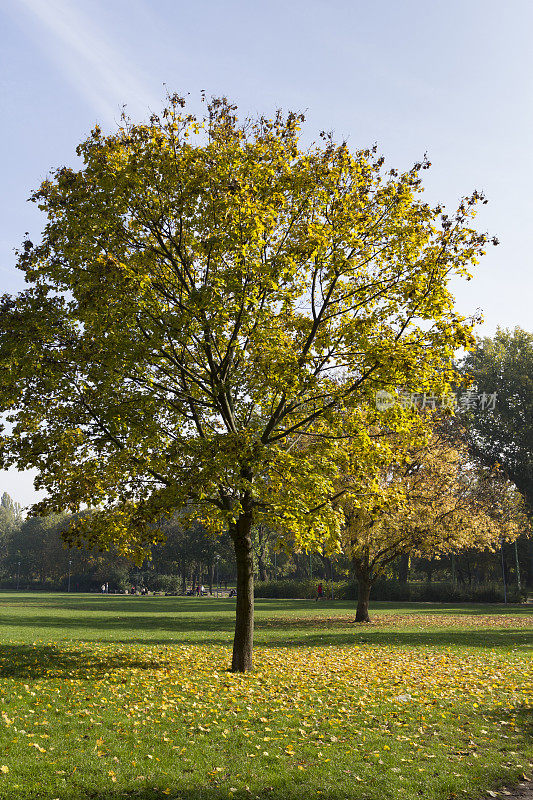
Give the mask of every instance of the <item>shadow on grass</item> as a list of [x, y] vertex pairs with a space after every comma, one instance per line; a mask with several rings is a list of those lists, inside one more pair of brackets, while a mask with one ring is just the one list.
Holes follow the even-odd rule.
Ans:
[[[255, 638], [256, 646], [264, 649], [344, 647], [355, 646], [370, 646], [412, 648], [470, 648], [491, 649], [504, 652], [533, 652], [533, 637], [530, 632], [511, 631], [507, 630], [484, 632], [465, 631], [453, 633], [448, 631], [389, 631], [333, 633], [323, 630], [310, 635], [264, 638], [258, 631]], [[86, 638], [87, 642], [108, 645], [137, 645], [147, 647], [182, 646], [231, 646], [232, 636], [203, 636], [184, 634], [177, 641], [167, 638], [145, 638], [133, 636], [122, 636], [112, 640], [94, 637]], [[120, 655], [113, 660], [102, 660], [102, 671], [106, 672], [115, 667], [129, 667], [154, 668], [158, 666], [157, 658], [128, 661]], [[11, 664], [0, 665], [0, 676], [16, 676], [16, 648], [36, 650], [28, 645], [11, 645]], [[53, 659], [43, 666], [48, 677], [54, 666], [61, 666], [61, 661]], [[24, 674], [30, 674], [26, 669], [32, 663], [38, 671], [39, 659], [32, 657], [24, 666]], [[51, 646], [43, 645], [51, 648], [51, 656], [62, 651]], [[84, 676], [86, 668], [80, 664], [80, 670]], [[0, 659], [6, 647], [0, 648]], [[76, 669], [76, 659], [71, 667]], [[37, 670], [32, 676], [37, 676]]]
[[[174, 612], [161, 617], [158, 610], [143, 614], [127, 613], [124, 608], [118, 609], [122, 614], [115, 614], [112, 609], [99, 609], [102, 613], [97, 616], [37, 614], [26, 615], [0, 613], [0, 627], [30, 627], [111, 629], [168, 630], [173, 631], [202, 630], [233, 630], [235, 613], [235, 608], [228, 608], [226, 614], [220, 614], [220, 609], [211, 606], [211, 609], [192, 609], [187, 613]], [[416, 628], [418, 615], [414, 612], [408, 615], [396, 614], [388, 615], [383, 621], [379, 615], [375, 614], [370, 624], [355, 624], [355, 613], [353, 609], [347, 609], [344, 613], [330, 616], [332, 609], [322, 607], [322, 614], [311, 614], [305, 609], [300, 609], [301, 615], [273, 617], [257, 613], [255, 617], [255, 629], [278, 630], [328, 628], [373, 631], [379, 628], [398, 628], [405, 627]], [[424, 622], [424, 616], [420, 620], [426, 631], [433, 627], [443, 630], [454, 626], [453, 619], [449, 622], [444, 614], [435, 627]], [[530, 622], [533, 630], [533, 614]], [[463, 626], [468, 629], [468, 620]], [[86, 611], [85, 607], [75, 610]]]
[[320, 630], [313, 634], [281, 640], [277, 639], [263, 641], [260, 635], [256, 637], [256, 643], [263, 647], [304, 647], [345, 646], [367, 644], [383, 646], [426, 647], [496, 648], [504, 650], [518, 649], [522, 650], [533, 649], [533, 633], [529, 631], [519, 631], [511, 629], [490, 629], [454, 631], [447, 629], [435, 630], [427, 629], [410, 631], [361, 628], [353, 626], [349, 630], [333, 633], [327, 630]]
[[115, 669], [153, 669], [159, 666], [157, 659], [129, 656], [122, 653], [100, 655], [91, 651], [64, 650], [54, 644], [44, 645], [9, 644], [0, 646], [0, 678], [34, 679], [40, 677], [53, 678], [79, 678], [92, 680], [101, 678]]
[[174, 596], [162, 597], [149, 596], [109, 595], [66, 594], [60, 595], [40, 594], [8, 595], [0, 593], [0, 608], [23, 608], [24, 606], [45, 608], [50, 610], [107, 613], [111, 612], [116, 613], [140, 614], [145, 613], [170, 614], [183, 613], [196, 614], [200, 612], [205, 613], [212, 613], [215, 608], [219, 611], [231, 611], [235, 606], [235, 600], [228, 598], [221, 599], [211, 598], [186, 598]]
[[518, 709], [514, 709], [511, 715], [516, 721], [516, 725], [522, 728], [529, 738], [533, 741], [533, 707], [527, 707], [523, 706]]
[[[235, 606], [235, 599], [210, 597], [198, 598], [178, 596], [150, 596], [110, 595], [65, 593], [26, 592], [20, 593], [0, 593], [0, 608], [35, 606], [62, 611], [105, 612], [136, 614], [165, 614], [232, 613]], [[439, 615], [501, 615], [533, 617], [533, 604], [450, 604], [422, 602], [371, 601], [371, 612], [382, 612]], [[335, 612], [348, 614], [355, 611], [355, 600], [327, 600], [318, 604], [313, 600], [255, 598], [257, 614], [276, 612], [287, 614]]]
[[[227, 787], [212, 787], [202, 786], [181, 789], [173, 787], [168, 794], [164, 783], [160, 787], [121, 789], [115, 790], [111, 789], [96, 791], [88, 790], [75, 796], [77, 800], [164, 800], [222, 800], [228, 800], [228, 797], [240, 800], [254, 798], [276, 800], [309, 800], [314, 794], [307, 783], [301, 786], [287, 782], [279, 782], [269, 786], [254, 785], [247, 788], [239, 789], [235, 792], [229, 792]], [[323, 789], [318, 796], [323, 800], [347, 800], [346, 787]], [[351, 800], [366, 800], [376, 795], [368, 795], [368, 788], [363, 784], [353, 788], [349, 796]], [[381, 795], [382, 800], [396, 800], [392, 795]], [[72, 792], [64, 795], [65, 800], [73, 800]], [[63, 800], [63, 796], [56, 794], [57, 800]], [[36, 799], [41, 800], [41, 796], [37, 794]]]
[[[30, 628], [38, 630], [47, 629], [89, 631], [95, 633], [102, 632], [137, 631], [141, 632], [148, 631], [156, 634], [163, 631], [179, 634], [187, 631], [196, 633], [222, 631], [234, 631], [234, 614], [226, 616], [200, 615], [179, 615], [161, 618], [158, 614], [148, 615], [139, 617], [129, 616], [107, 616], [103, 615], [98, 617], [35, 615], [24, 617], [16, 615], [9, 616], [2, 613], [0, 617], [0, 627], [23, 628]], [[146, 640], [147, 645], [151, 640]]]

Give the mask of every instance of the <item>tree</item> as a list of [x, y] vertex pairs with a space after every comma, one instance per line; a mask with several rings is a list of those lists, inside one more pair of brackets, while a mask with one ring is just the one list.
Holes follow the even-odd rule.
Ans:
[[496, 395], [495, 407], [489, 410], [473, 409], [465, 414], [470, 447], [473, 454], [489, 465], [500, 464], [523, 495], [528, 506], [533, 512], [533, 335], [517, 327], [512, 331], [499, 329], [493, 338], [487, 337], [478, 341], [477, 347], [464, 359], [463, 370], [471, 379], [479, 394]]
[[152, 561], [155, 567], [161, 572], [168, 570], [168, 565], [181, 573], [181, 580], [182, 594], [186, 591], [187, 578], [196, 576], [200, 573], [202, 566], [209, 568], [209, 580], [211, 594], [216, 561], [220, 556], [227, 557], [228, 546], [227, 537], [216, 534], [198, 523], [187, 521], [185, 525], [180, 519], [180, 515], [176, 514], [163, 528], [165, 538], [165, 542], [154, 550]]
[[40, 245], [25, 241], [18, 260], [30, 287], [18, 297], [4, 297], [0, 310], [0, 355], [4, 373], [0, 401], [14, 427], [2, 440], [3, 464], [38, 468], [37, 486], [49, 492], [37, 511], [94, 507], [89, 530], [80, 521], [70, 540], [112, 545], [138, 559], [162, 536], [155, 523], [191, 502], [203, 509], [199, 521], [215, 530], [230, 529], [237, 563], [237, 603], [232, 669], [244, 672], [252, 667], [253, 617], [252, 524], [275, 524], [298, 546], [311, 549], [319, 538], [334, 547], [339, 534], [339, 513], [332, 507], [334, 470], [327, 456], [334, 445], [326, 435], [307, 448], [294, 448], [295, 438], [376, 389], [403, 385], [436, 392], [447, 382], [453, 350], [471, 340], [471, 323], [455, 313], [447, 281], [451, 275], [465, 276], [484, 248], [488, 237], [467, 227], [475, 205], [484, 198], [475, 191], [451, 216], [421, 201], [421, 171], [430, 166], [425, 159], [403, 174], [386, 168], [374, 149], [353, 152], [327, 135], [305, 150], [299, 144], [300, 115], [290, 114], [238, 122], [234, 108], [224, 99], [211, 101], [202, 120], [185, 112], [183, 99], [173, 95], [161, 116], [139, 125], [126, 120], [116, 134], [105, 136], [97, 126], [77, 150], [84, 167], [57, 169], [31, 198], [49, 218]]
[[[359, 588], [356, 622], [369, 622], [369, 601], [372, 585], [391, 563], [405, 553], [433, 557], [470, 548], [497, 549], [503, 541], [512, 541], [519, 533], [523, 519], [519, 496], [502, 475], [490, 470], [476, 470], [463, 443], [451, 441], [434, 427], [431, 419], [419, 418], [399, 434], [391, 434], [388, 446], [381, 452], [381, 469], [362, 480], [359, 476], [354, 483], [352, 469], [344, 476], [346, 491], [341, 500], [345, 518], [343, 533], [344, 551], [351, 559]], [[356, 456], [349, 441], [348, 446], [348, 464]]]
[[20, 526], [22, 519], [21, 507], [19, 503], [13, 501], [8, 493], [4, 492], [0, 499], [0, 559], [4, 559], [8, 551], [10, 540], [15, 530]]
[[270, 562], [270, 554], [276, 544], [278, 537], [276, 531], [264, 524], [253, 525], [252, 532], [252, 543], [254, 558], [258, 567], [259, 581], [268, 581], [268, 566]]
[[61, 539], [60, 532], [67, 522], [67, 517], [63, 514], [52, 514], [45, 517], [34, 516], [26, 518], [16, 531], [12, 538], [9, 549], [8, 562], [12, 572], [19, 572], [28, 579], [37, 579], [42, 585], [47, 578], [56, 578], [64, 573], [66, 561], [68, 556]]
[[[496, 401], [493, 409], [466, 409], [461, 416], [467, 430], [469, 447], [473, 456], [489, 466], [500, 465], [522, 494], [531, 517], [533, 513], [533, 335], [516, 326], [514, 331], [498, 329], [494, 338], [486, 337], [478, 341], [477, 346], [464, 360], [463, 371], [471, 380], [479, 395], [491, 396], [496, 392]], [[529, 540], [529, 584], [533, 586], [533, 540]]]
[[10, 537], [7, 555], [4, 560], [4, 565], [12, 579], [16, 576], [28, 584], [38, 582], [42, 587], [47, 584], [60, 588], [61, 584], [65, 589], [69, 585], [68, 574], [71, 573], [71, 584], [74, 589], [88, 590], [100, 586], [102, 582], [108, 582], [113, 589], [126, 586], [128, 563], [114, 552], [102, 552], [85, 548], [66, 549], [63, 533], [71, 521], [67, 514], [49, 514], [44, 517], [32, 516], [25, 519], [13, 531]]

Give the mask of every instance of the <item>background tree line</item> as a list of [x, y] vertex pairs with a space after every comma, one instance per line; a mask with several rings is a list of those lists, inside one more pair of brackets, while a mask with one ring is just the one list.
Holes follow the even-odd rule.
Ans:
[[[16, 503], [4, 492], [0, 501], [0, 588], [4, 590], [67, 590], [70, 582], [70, 591], [99, 591], [102, 583], [108, 583], [110, 592], [131, 592], [131, 588], [186, 594], [202, 584], [208, 592], [234, 587], [236, 578], [233, 554], [227, 535], [215, 538], [200, 525], [182, 526], [177, 523], [167, 526], [167, 541], [162, 545], [154, 547], [153, 558], [140, 567], [112, 552], [65, 546], [61, 533], [71, 520], [68, 514], [23, 518]], [[422, 558], [406, 554], [390, 564], [373, 588], [373, 599], [404, 599], [451, 600], [455, 598], [503, 599], [502, 550], [495, 552], [472, 549], [437, 558]], [[257, 525], [252, 534], [256, 559], [257, 596], [272, 597], [315, 597], [317, 583], [323, 581], [327, 594], [352, 599], [357, 595], [353, 566], [348, 556], [341, 554], [329, 557], [316, 552], [290, 551], [280, 548], [276, 532]], [[532, 565], [529, 552], [530, 539], [525, 532], [516, 543], [503, 544], [503, 560], [509, 599], [519, 599], [518, 584], [524, 590], [533, 585]]]

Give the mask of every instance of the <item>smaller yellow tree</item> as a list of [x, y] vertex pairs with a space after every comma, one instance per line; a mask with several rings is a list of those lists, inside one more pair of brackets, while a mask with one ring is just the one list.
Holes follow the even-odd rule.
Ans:
[[[344, 513], [343, 548], [351, 561], [359, 586], [356, 622], [369, 622], [368, 606], [372, 585], [393, 561], [405, 552], [420, 556], [435, 556], [467, 548], [496, 549], [503, 540], [512, 542], [521, 530], [521, 501], [518, 494], [504, 476], [493, 470], [480, 470], [469, 461], [466, 449], [461, 443], [453, 442], [431, 427], [431, 420], [419, 417], [412, 427], [390, 435], [379, 471], [366, 477], [359, 475], [356, 482], [348, 469], [344, 477], [346, 491], [340, 502]], [[351, 442], [346, 451], [346, 467], [354, 463], [356, 456]]]

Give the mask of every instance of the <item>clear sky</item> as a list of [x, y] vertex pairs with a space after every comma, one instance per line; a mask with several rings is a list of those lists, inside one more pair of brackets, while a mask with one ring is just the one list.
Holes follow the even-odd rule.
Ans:
[[[306, 139], [326, 128], [355, 147], [377, 144], [391, 166], [407, 168], [427, 151], [433, 166], [425, 175], [427, 198], [451, 206], [475, 188], [485, 191], [489, 201], [477, 218], [478, 227], [498, 236], [501, 246], [490, 249], [472, 282], [455, 287], [460, 312], [483, 310], [485, 321], [479, 332], [491, 335], [497, 326], [533, 328], [533, 274], [531, 257], [533, 150], [533, 2], [527, 0], [269, 0], [3, 0], [0, 11], [1, 61], [0, 65], [1, 103], [0, 151], [2, 186], [0, 214], [0, 274], [3, 292], [15, 292], [24, 287], [12, 253], [27, 231], [35, 242], [44, 221], [26, 198], [53, 167], [76, 163], [75, 148], [97, 121], [106, 129], [115, 128], [124, 102], [131, 117], [141, 119], [162, 107], [166, 90], [189, 94], [196, 105], [202, 88], [210, 95], [227, 94], [245, 114], [269, 113], [278, 107], [307, 112]], [[34, 500], [31, 475], [0, 472], [0, 488], [24, 504]]]

